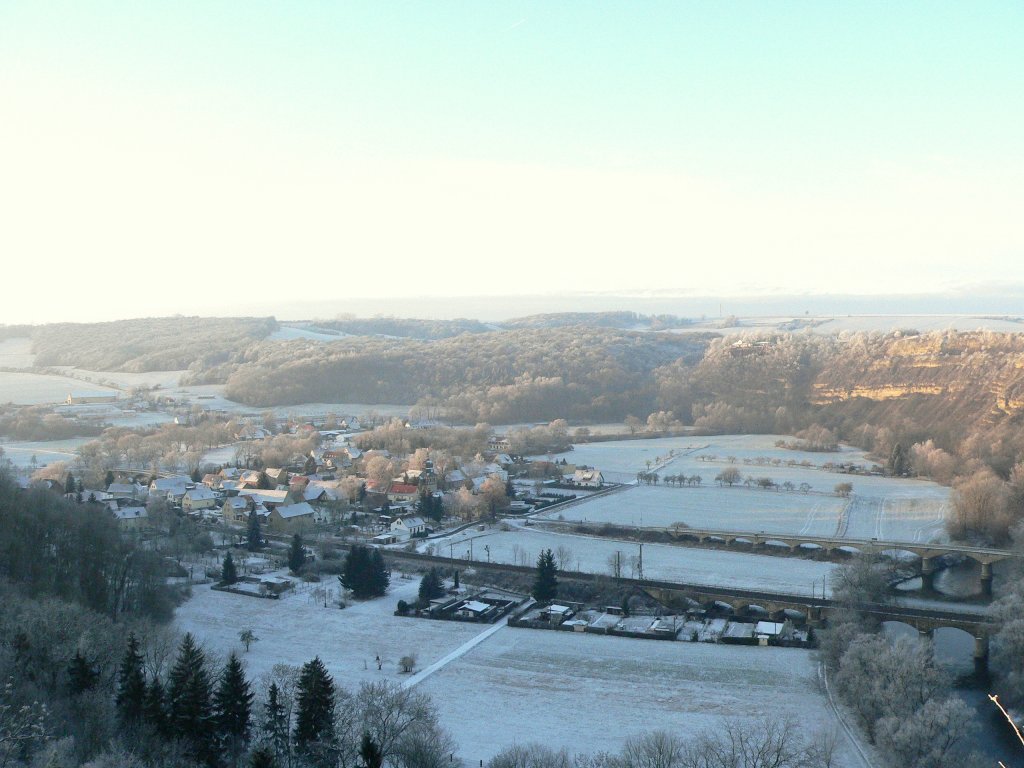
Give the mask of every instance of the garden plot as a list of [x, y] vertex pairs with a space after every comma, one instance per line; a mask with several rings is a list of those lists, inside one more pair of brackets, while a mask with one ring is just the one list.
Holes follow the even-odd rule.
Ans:
[[[792, 718], [804, 734], [832, 730], [836, 724], [816, 681], [816, 665], [811, 654], [799, 649], [744, 647], [606, 637], [588, 634], [506, 628], [420, 684], [438, 705], [443, 725], [454, 735], [462, 759], [471, 766], [513, 744], [535, 742], [575, 752], [618, 751], [627, 737], [658, 729], [686, 738], [721, 725], [723, 719], [753, 720], [770, 713], [781, 718]], [[846, 742], [840, 742], [837, 766], [857, 766]], [[572, 727], [566, 727], [566, 714], [571, 714]]]
[[[323, 583], [331, 591], [327, 609], [313, 588], [321, 585], [300, 584], [298, 592], [288, 593], [279, 600], [263, 599], [212, 590], [207, 584], [194, 587], [192, 597], [176, 610], [175, 623], [177, 630], [192, 632], [206, 648], [223, 657], [235, 649], [244, 661], [250, 678], [257, 679], [278, 663], [301, 665], [318, 655], [339, 684], [352, 688], [364, 681], [389, 680], [400, 683], [407, 677], [398, 672], [398, 659], [409, 654], [417, 654], [417, 667], [422, 668], [440, 659], [485, 629], [480, 625], [396, 617], [393, 613], [398, 599], [416, 601], [419, 579], [404, 580], [395, 573], [392, 578], [392, 588], [386, 597], [365, 602], [355, 602], [342, 611], [336, 605], [337, 581], [332, 579]], [[259, 639], [246, 654], [238, 634], [251, 628]], [[382, 672], [376, 669], [375, 658], [378, 654], [384, 662]]]
[[[809, 595], [815, 590], [820, 594], [823, 583], [837, 566], [827, 562], [723, 550], [704, 549], [663, 544], [643, 544], [643, 575], [648, 579]], [[623, 576], [638, 577], [639, 544], [634, 542], [523, 528], [511, 531], [487, 533], [467, 531], [420, 545], [423, 552], [431, 548], [438, 555], [465, 559], [472, 553], [473, 559], [530, 566], [534, 565], [541, 551], [549, 548], [558, 555], [561, 569], [603, 574], [611, 574], [610, 562], [619, 552]]]

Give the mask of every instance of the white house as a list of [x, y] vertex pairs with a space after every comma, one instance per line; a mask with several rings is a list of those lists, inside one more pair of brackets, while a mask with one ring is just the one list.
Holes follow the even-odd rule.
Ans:
[[577, 469], [572, 477], [571, 482], [574, 486], [585, 488], [599, 488], [603, 487], [604, 480], [601, 471], [594, 469]]
[[399, 517], [392, 521], [390, 528], [392, 532], [409, 536], [413, 536], [421, 534], [426, 531], [426, 524], [422, 517], [409, 516], [407, 517]]
[[455, 613], [458, 617], [466, 618], [479, 619], [485, 612], [491, 608], [489, 604], [474, 600], [468, 600], [459, 606]]

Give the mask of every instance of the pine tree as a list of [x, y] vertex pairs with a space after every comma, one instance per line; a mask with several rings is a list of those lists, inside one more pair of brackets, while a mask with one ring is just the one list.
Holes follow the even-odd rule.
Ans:
[[68, 669], [69, 690], [72, 695], [78, 695], [94, 688], [100, 676], [79, 650], [75, 654], [70, 663]]
[[352, 592], [356, 599], [367, 599], [385, 595], [389, 585], [390, 575], [380, 551], [356, 544], [350, 548], [343, 562], [342, 574], [338, 577], [343, 588]]
[[66, 478], [65, 485], [65, 494], [71, 494], [75, 493], [76, 486], [75, 485], [75, 479], [73, 475], [69, 472]]
[[299, 574], [305, 563], [305, 552], [301, 536], [297, 532], [293, 537], [288, 556], [288, 566], [292, 573]]
[[326, 742], [331, 740], [334, 709], [334, 682], [318, 656], [302, 667], [297, 684], [296, 691], [297, 712], [294, 738], [298, 751], [307, 751], [317, 742]]
[[139, 650], [138, 641], [134, 633], [130, 633], [128, 638], [125, 652], [119, 671], [119, 681], [116, 699], [116, 704], [122, 724], [129, 727], [137, 725], [142, 719], [146, 694], [146, 685], [143, 667], [143, 658]]
[[262, 545], [262, 536], [261, 527], [258, 516], [255, 510], [251, 510], [249, 514], [248, 522], [247, 541], [247, 547], [250, 552], [258, 551]]
[[217, 731], [227, 757], [231, 765], [236, 765], [249, 740], [250, 730], [251, 709], [254, 696], [249, 683], [246, 679], [242, 665], [236, 654], [232, 652], [225, 666], [220, 682], [213, 699]]
[[272, 683], [268, 689], [267, 700], [264, 706], [263, 732], [268, 735], [277, 759], [282, 760], [286, 757], [289, 744], [290, 726], [286, 709], [280, 698], [280, 691], [276, 683]]
[[369, 584], [371, 591], [371, 597], [385, 596], [390, 584], [390, 572], [387, 567], [382, 554], [378, 548], [371, 551], [370, 564], [370, 571]]
[[431, 600], [440, 597], [444, 594], [444, 589], [439, 574], [435, 568], [431, 568], [426, 572], [421, 581], [419, 588], [418, 596], [421, 603], [426, 604]]
[[156, 733], [163, 737], [167, 737], [170, 732], [169, 716], [166, 693], [159, 677], [154, 677], [148, 686], [144, 703], [143, 716], [146, 723], [153, 728]]
[[897, 443], [893, 446], [888, 463], [888, 468], [890, 476], [901, 477], [905, 476], [909, 473], [910, 467], [910, 462], [906, 450], [901, 443]]
[[110, 485], [114, 483], [115, 477], [112, 471], [108, 470], [106, 473], [104, 481], [105, 483], [104, 488], [109, 488]]
[[222, 566], [221, 582], [228, 585], [235, 584], [238, 580], [237, 569], [233, 561], [232, 553], [228, 551], [224, 558]]
[[177, 658], [169, 676], [169, 719], [171, 735], [190, 743], [197, 758], [207, 763], [215, 758], [211, 685], [204, 652], [196, 645], [192, 634], [187, 632], [182, 641]]
[[541, 603], [549, 602], [557, 596], [558, 585], [557, 576], [557, 566], [551, 549], [543, 550], [537, 560], [536, 576], [532, 592], [534, 599]]

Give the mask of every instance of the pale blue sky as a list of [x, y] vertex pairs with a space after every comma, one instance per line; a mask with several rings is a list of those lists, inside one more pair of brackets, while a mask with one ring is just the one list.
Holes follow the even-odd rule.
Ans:
[[[992, 3], [217, 3], [8, 2], [0, 3], [0, 197], [9, 224], [0, 228], [0, 247], [18, 280], [31, 284], [40, 262], [61, 263], [77, 291], [59, 304], [65, 313], [96, 316], [95, 302], [77, 302], [126, 269], [151, 286], [146, 299], [127, 306], [128, 314], [202, 311], [187, 286], [202, 273], [235, 275], [284, 263], [299, 273], [279, 285], [246, 285], [253, 300], [407, 295], [672, 288], [690, 294], [835, 291], [839, 279], [853, 292], [910, 292], [998, 280], [1024, 280], [1024, 52], [1024, 3]], [[0, 320], [43, 319], [33, 295], [10, 304]], [[215, 296], [210, 313], [245, 303], [246, 296]], [[317, 280], [303, 281], [300, 266], [316, 268]]]

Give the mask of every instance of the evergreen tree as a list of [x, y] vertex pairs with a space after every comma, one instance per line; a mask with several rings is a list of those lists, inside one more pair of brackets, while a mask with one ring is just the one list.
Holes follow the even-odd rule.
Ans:
[[130, 633], [128, 638], [125, 652], [119, 671], [119, 682], [116, 697], [116, 704], [122, 724], [130, 727], [139, 723], [143, 715], [146, 687], [145, 678], [143, 670], [143, 658], [139, 650], [138, 641], [134, 633]]
[[211, 685], [204, 652], [196, 645], [192, 634], [187, 632], [182, 641], [177, 658], [169, 676], [169, 719], [171, 735], [188, 742], [194, 751], [195, 757], [204, 762], [212, 762], [215, 758], [213, 720], [211, 701]]
[[169, 716], [166, 693], [159, 677], [154, 677], [147, 688], [143, 711], [144, 720], [155, 732], [164, 737], [168, 736], [170, 732]]
[[338, 577], [343, 588], [352, 592], [356, 599], [366, 599], [385, 595], [389, 585], [390, 575], [379, 550], [356, 544], [349, 549], [343, 563], [342, 574]]
[[383, 755], [380, 748], [371, 737], [368, 731], [364, 731], [359, 750], [359, 754], [362, 761], [363, 768], [381, 768], [383, 761]]
[[222, 583], [229, 585], [234, 584], [238, 581], [237, 569], [233, 561], [232, 553], [228, 551], [223, 559], [221, 579]]
[[557, 575], [557, 566], [551, 549], [543, 550], [537, 560], [536, 576], [532, 592], [534, 599], [542, 603], [552, 601], [557, 595], [558, 586]]
[[94, 669], [80, 651], [77, 650], [68, 667], [69, 690], [72, 695], [78, 695], [94, 688], [99, 678], [99, 672]]
[[217, 730], [227, 758], [232, 766], [236, 765], [249, 740], [251, 711], [254, 695], [244, 673], [243, 667], [236, 654], [232, 652], [221, 676], [220, 683], [213, 698]]
[[901, 477], [908, 475], [910, 470], [910, 461], [908, 456], [906, 450], [901, 443], [897, 443], [893, 446], [887, 466], [890, 476]]
[[106, 473], [104, 481], [105, 483], [104, 488], [108, 488], [115, 481], [115, 477], [112, 471], [108, 470]]
[[421, 581], [419, 588], [418, 596], [421, 603], [427, 603], [431, 600], [440, 597], [444, 594], [444, 588], [440, 576], [435, 568], [431, 568], [426, 572]]
[[290, 729], [288, 719], [288, 714], [281, 700], [280, 691], [276, 683], [271, 683], [267, 695], [267, 700], [264, 706], [263, 732], [268, 735], [277, 760], [283, 760], [287, 755], [289, 743]]
[[390, 572], [379, 549], [375, 549], [371, 551], [370, 564], [370, 575], [369, 584], [371, 591], [371, 597], [385, 596], [390, 584]]
[[262, 546], [262, 536], [261, 527], [258, 516], [255, 510], [249, 512], [247, 536], [247, 547], [250, 552], [258, 551]]
[[65, 494], [71, 494], [75, 493], [76, 488], [75, 481], [73, 474], [69, 472], [66, 478], [65, 485]]
[[334, 682], [318, 656], [302, 667], [297, 684], [296, 691], [297, 712], [294, 738], [297, 750], [306, 752], [317, 742], [329, 742], [332, 737], [332, 729], [334, 710]]
[[301, 536], [297, 532], [293, 537], [288, 556], [288, 566], [292, 573], [299, 574], [305, 563], [305, 552]]

